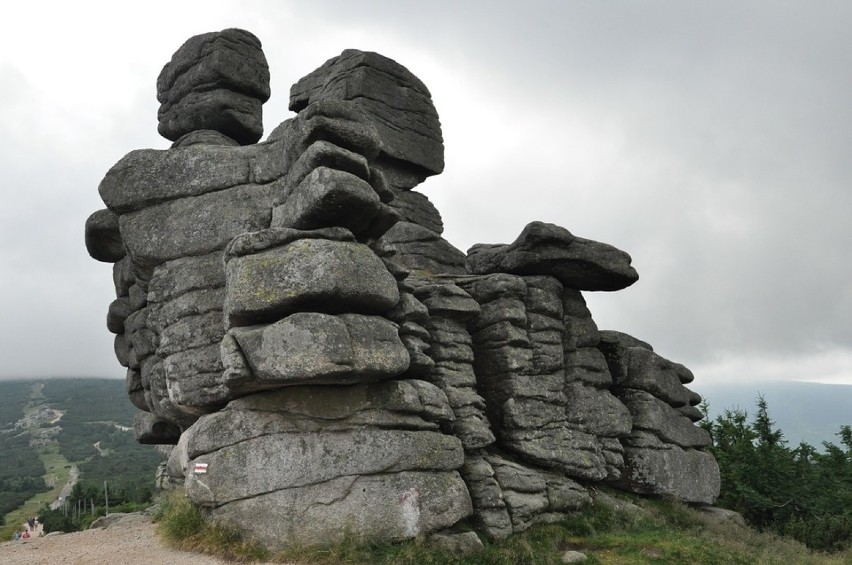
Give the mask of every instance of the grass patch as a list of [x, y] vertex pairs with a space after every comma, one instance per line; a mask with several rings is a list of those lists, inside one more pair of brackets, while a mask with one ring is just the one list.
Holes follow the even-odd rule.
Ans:
[[158, 532], [166, 544], [176, 549], [204, 553], [232, 561], [239, 562], [266, 561], [269, 557], [269, 552], [261, 545], [251, 540], [246, 540], [237, 532], [208, 522], [199, 510], [191, 504], [182, 491], [172, 491], [162, 496], [159, 501], [160, 509], [154, 518], [158, 525]]
[[48, 506], [57, 498], [68, 479], [70, 471], [70, 465], [60, 452], [56, 444], [39, 447], [37, 451], [46, 471], [43, 476], [46, 482], [50, 480], [55, 480], [55, 486], [47, 491], [36, 494], [21, 506], [5, 515], [5, 525], [0, 528], [0, 541], [10, 540], [14, 530], [21, 530], [23, 524], [31, 517], [38, 516], [40, 509], [46, 505]]
[[619, 496], [635, 505], [626, 510], [616, 511], [602, 505], [596, 505], [556, 523], [538, 525], [505, 540], [485, 541], [482, 551], [464, 556], [456, 556], [438, 548], [421, 538], [402, 543], [360, 543], [347, 535], [342, 543], [328, 548], [296, 547], [273, 553], [229, 530], [208, 524], [201, 513], [191, 505], [182, 492], [174, 492], [163, 500], [158, 518], [160, 534], [171, 547], [205, 553], [240, 562], [257, 561], [319, 565], [345, 564], [396, 565], [557, 565], [566, 550], [579, 550], [588, 556], [587, 564], [733, 564], [790, 564], [838, 565], [852, 563], [852, 549], [833, 554], [820, 554], [791, 539], [763, 533], [730, 523], [708, 523], [700, 512], [677, 502], [634, 498]]

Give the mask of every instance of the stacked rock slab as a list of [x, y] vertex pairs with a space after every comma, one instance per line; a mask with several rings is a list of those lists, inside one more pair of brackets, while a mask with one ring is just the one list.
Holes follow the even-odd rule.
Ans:
[[261, 105], [269, 96], [268, 71], [259, 40], [249, 32], [234, 29], [192, 37], [175, 54], [158, 78], [160, 132], [174, 142], [170, 150], [133, 150], [109, 171], [98, 189], [106, 206], [86, 222], [86, 245], [93, 258], [112, 263], [116, 296], [106, 315], [119, 363], [127, 369], [127, 395], [139, 409], [134, 428], [139, 442], [174, 445], [160, 484], [179, 484], [208, 517], [276, 547], [333, 543], [344, 538], [390, 541], [438, 532], [446, 542], [466, 519], [480, 533], [496, 539], [559, 518], [591, 502], [587, 487], [603, 482], [644, 494], [672, 495], [693, 503], [711, 503], [718, 493], [718, 467], [705, 451], [709, 436], [692, 424], [701, 418], [688, 369], [659, 357], [647, 344], [618, 332], [598, 331], [581, 292], [620, 290], [638, 280], [628, 255], [608, 245], [577, 237], [557, 226], [533, 221], [511, 245], [476, 245], [465, 255], [442, 238], [442, 216], [415, 186], [443, 170], [443, 142], [438, 115], [424, 84], [400, 64], [375, 53], [346, 50], [292, 86], [289, 106], [297, 112], [261, 142]]
[[598, 346], [606, 357], [614, 379], [613, 391], [629, 409], [633, 423], [632, 433], [623, 440], [625, 451], [625, 471], [621, 481], [626, 488], [639, 493], [671, 496], [690, 502], [711, 504], [718, 495], [720, 484], [719, 470], [713, 456], [701, 450], [712, 443], [708, 431], [692, 425], [704, 416], [696, 407], [701, 401], [700, 396], [683, 386], [693, 380], [693, 374], [684, 366], [667, 360], [655, 353], [650, 345], [621, 332], [604, 331]]

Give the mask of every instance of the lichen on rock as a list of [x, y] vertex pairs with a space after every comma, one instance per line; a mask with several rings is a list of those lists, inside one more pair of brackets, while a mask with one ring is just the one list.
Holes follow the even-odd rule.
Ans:
[[719, 493], [719, 473], [704, 431], [696, 426], [700, 397], [684, 386], [694, 379], [688, 368], [660, 357], [647, 343], [622, 333], [598, 330], [582, 292], [622, 290], [639, 279], [627, 252], [577, 236], [559, 226], [532, 221], [511, 244], [477, 244], [466, 255], [443, 238], [441, 214], [416, 186], [444, 169], [441, 125], [427, 87], [404, 66], [379, 54], [347, 49], [296, 83], [290, 93], [291, 116], [262, 141], [261, 106], [270, 96], [268, 66], [259, 40], [247, 31], [231, 29], [190, 38], [165, 66], [157, 81], [159, 132], [174, 143], [169, 150], [133, 150], [108, 171], [98, 190], [106, 206], [85, 223], [86, 246], [93, 259], [114, 263], [115, 298], [106, 316], [118, 363], [126, 368], [128, 397], [139, 410], [134, 427], [139, 442], [174, 445], [162, 483], [180, 486], [209, 519], [264, 537], [271, 547], [335, 543], [345, 534], [361, 540], [394, 541], [435, 533], [434, 539], [455, 540], [461, 521], [473, 526], [464, 543], [475, 547], [477, 534], [499, 539], [591, 504], [590, 488], [604, 482], [636, 493], [673, 496], [692, 503], [711, 504]]

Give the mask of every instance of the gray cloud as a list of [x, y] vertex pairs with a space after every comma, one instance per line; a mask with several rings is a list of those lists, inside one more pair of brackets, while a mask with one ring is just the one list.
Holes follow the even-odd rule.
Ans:
[[[528, 221], [539, 219], [563, 225], [578, 235], [611, 243], [631, 253], [641, 278], [635, 286], [618, 293], [587, 296], [600, 326], [625, 330], [651, 342], [663, 354], [715, 379], [754, 375], [759, 364], [770, 378], [852, 375], [852, 268], [845, 245], [850, 241], [852, 114], [849, 104], [852, 8], [843, 3], [745, 3], [612, 5], [587, 2], [434, 2], [404, 6], [396, 1], [355, 6], [352, 2], [260, 3], [247, 8], [223, 0], [202, 13], [182, 7], [157, 35], [143, 32], [145, 14], [135, 14], [140, 24], [107, 32], [103, 21], [79, 22], [76, 32], [93, 38], [82, 58], [74, 59], [74, 44], [45, 46], [78, 66], [77, 82], [57, 82], [52, 88], [85, 103], [61, 105], [62, 96], [48, 97], [38, 69], [0, 58], [3, 186], [0, 298], [6, 327], [0, 345], [4, 361], [0, 378], [54, 374], [120, 376], [103, 320], [111, 291], [108, 267], [87, 259], [81, 240], [84, 218], [100, 206], [95, 186], [111, 164], [132, 148], [166, 146], [156, 135], [154, 82], [160, 67], [183, 40], [195, 33], [237, 25], [251, 29], [263, 40], [273, 75], [273, 99], [265, 107], [267, 131], [287, 116], [287, 89], [292, 82], [347, 46], [378, 50], [408, 66], [430, 86], [444, 125], [448, 170], [421, 187], [445, 215], [446, 237], [463, 250], [476, 242], [510, 242]], [[118, 80], [110, 81], [102, 65], [123, 61]], [[97, 59], [98, 48], [112, 51], [109, 61]]]

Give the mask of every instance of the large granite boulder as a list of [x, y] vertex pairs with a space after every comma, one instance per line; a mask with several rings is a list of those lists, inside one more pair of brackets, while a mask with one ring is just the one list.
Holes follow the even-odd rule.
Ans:
[[186, 471], [186, 492], [193, 502], [209, 510], [215, 519], [266, 541], [270, 547], [326, 544], [342, 541], [345, 535], [360, 540], [402, 540], [446, 528], [471, 513], [469, 493], [456, 470], [464, 462], [461, 441], [438, 430], [438, 424], [453, 418], [445, 396], [431, 384], [415, 381], [393, 381], [352, 387], [303, 387], [253, 395], [231, 402], [223, 411], [203, 417], [187, 431], [183, 460], [171, 464]]
[[196, 130], [215, 130], [243, 144], [256, 143], [262, 135], [262, 105], [270, 96], [268, 65], [259, 40], [252, 33], [239, 29], [226, 30], [198, 35], [187, 40], [164, 67], [157, 80], [157, 99], [161, 104], [158, 114], [160, 134], [173, 141]]
[[479, 274], [502, 272], [523, 275], [551, 275], [568, 287], [580, 290], [595, 290], [612, 291], [622, 289], [638, 281], [638, 275], [632, 266], [630, 255], [609, 245], [581, 238], [558, 226], [541, 222], [529, 223], [513, 243], [493, 245], [477, 244], [468, 251], [467, 268], [469, 272]]
[[440, 173], [444, 169], [443, 142], [439, 120], [428, 89], [417, 77], [400, 64], [377, 53], [349, 49], [331, 59], [292, 86], [290, 94], [290, 110], [300, 111], [313, 101], [329, 99], [352, 101], [374, 120], [382, 141], [382, 151], [388, 158], [409, 163], [423, 177]]
[[667, 495], [695, 504], [712, 504], [719, 490], [718, 465], [705, 450], [711, 437], [698, 426], [700, 397], [685, 387], [694, 377], [686, 367], [662, 358], [650, 345], [623, 333], [599, 330], [583, 298], [583, 290], [619, 290], [638, 280], [629, 255], [611, 246], [579, 238], [559, 226], [533, 221], [511, 245], [475, 245], [467, 255], [442, 238], [443, 219], [426, 196], [411, 189], [444, 167], [441, 127], [426, 86], [403, 66], [378, 54], [347, 50], [293, 85], [289, 104], [298, 115], [281, 123], [262, 144], [261, 105], [270, 95], [266, 59], [254, 35], [234, 29], [192, 37], [175, 54], [158, 78], [160, 132], [174, 142], [170, 150], [133, 150], [108, 171], [98, 189], [106, 207], [89, 216], [85, 229], [86, 247], [94, 259], [113, 263], [114, 298], [105, 317], [119, 365], [125, 368], [128, 399], [139, 409], [133, 425], [138, 442], [175, 445], [157, 484], [182, 489], [207, 518], [277, 548], [346, 541], [386, 542], [420, 537], [477, 545], [479, 533], [497, 539], [564, 517], [591, 502], [595, 484], [606, 483], [640, 494]]

